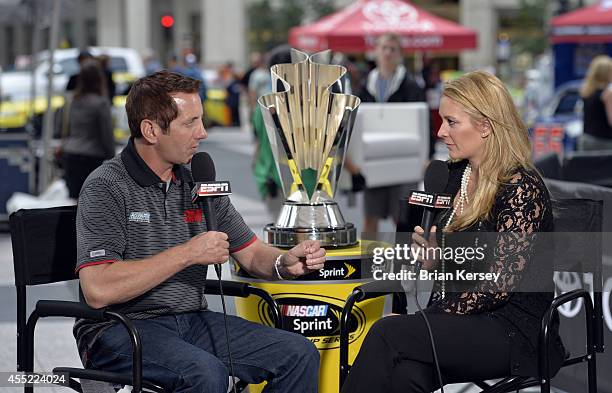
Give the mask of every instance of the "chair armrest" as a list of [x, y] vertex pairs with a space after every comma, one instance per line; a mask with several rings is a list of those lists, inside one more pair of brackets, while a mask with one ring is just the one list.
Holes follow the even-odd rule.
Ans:
[[[404, 292], [399, 281], [381, 281], [373, 281], [359, 286], [354, 289], [353, 293], [358, 292], [358, 294], [355, 294], [355, 298], [356, 302], [360, 302], [366, 300], [383, 296], [397, 292]], [[352, 294], [348, 296], [352, 296]]]
[[540, 377], [550, 381], [550, 368], [548, 355], [550, 336], [549, 334], [555, 311], [560, 306], [573, 300], [580, 298], [584, 300], [585, 309], [587, 352], [590, 355], [594, 355], [596, 349], [593, 343], [593, 305], [590, 293], [582, 289], [576, 289], [555, 297], [542, 318], [540, 335], [539, 337], [540, 343], [539, 347], [540, 351], [539, 356], [539, 369]]
[[76, 302], [49, 300], [38, 300], [35, 310], [30, 315], [26, 324], [27, 334], [27, 347], [26, 366], [25, 371], [33, 371], [34, 363], [34, 336], [36, 324], [40, 317], [59, 317], [90, 318], [99, 321], [117, 321], [125, 327], [131, 340], [133, 352], [132, 353], [133, 360], [132, 367], [132, 379], [133, 393], [140, 393], [142, 385], [142, 347], [139, 334], [131, 320], [123, 314], [103, 309], [94, 309], [80, 302]]
[[349, 328], [348, 323], [354, 304], [367, 300], [387, 295], [399, 291], [403, 291], [401, 284], [397, 281], [390, 282], [386, 281], [373, 281], [362, 285], [357, 286], [347, 298], [340, 317], [340, 336], [339, 359], [339, 388], [341, 388], [348, 373], [349, 368], [348, 359], [349, 335]]
[[83, 303], [70, 301], [48, 300], [39, 300], [36, 304], [36, 311], [39, 317], [63, 317], [84, 318], [99, 321], [104, 321], [109, 319], [105, 316], [105, 309], [94, 309]]
[[[281, 329], [283, 327], [278, 304], [270, 294], [265, 290], [246, 283], [222, 280], [221, 283], [224, 295], [245, 298], [254, 295], [259, 297], [266, 302], [271, 312], [272, 319], [275, 327]], [[205, 293], [208, 294], [221, 295], [221, 289], [219, 280], [206, 280], [205, 285]]]
[[[222, 280], [221, 283], [223, 291], [223, 294], [229, 296], [247, 298], [250, 294], [249, 288], [251, 286], [247, 283], [231, 281]], [[205, 293], [207, 294], [220, 295], [220, 284], [219, 280], [211, 279], [205, 281]]]
[[[126, 374], [122, 374], [100, 370], [95, 370], [75, 368], [65, 367], [57, 367], [53, 369], [53, 373], [65, 373], [71, 378], [86, 379], [106, 382], [115, 384], [128, 385], [132, 385], [132, 379], [130, 375]], [[154, 392], [163, 393], [165, 392], [164, 388], [149, 381], [143, 381], [143, 387]]]

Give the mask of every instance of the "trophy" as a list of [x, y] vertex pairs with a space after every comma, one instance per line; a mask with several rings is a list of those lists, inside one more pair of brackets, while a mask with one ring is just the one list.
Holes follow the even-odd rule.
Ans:
[[305, 53], [291, 49], [292, 63], [274, 65], [271, 69], [273, 93], [261, 96], [258, 101], [261, 108], [268, 136], [281, 182], [281, 187], [286, 200], [275, 222], [266, 226], [264, 230], [267, 243], [280, 247], [291, 247], [306, 239], [319, 240], [324, 247], [339, 247], [355, 245], [357, 241], [356, 229], [352, 223], [345, 222], [337, 203], [333, 201], [360, 100], [357, 96], [333, 92], [336, 86], [341, 87], [341, 77], [347, 72], [345, 67], [329, 64], [329, 51], [317, 53], [310, 56]]

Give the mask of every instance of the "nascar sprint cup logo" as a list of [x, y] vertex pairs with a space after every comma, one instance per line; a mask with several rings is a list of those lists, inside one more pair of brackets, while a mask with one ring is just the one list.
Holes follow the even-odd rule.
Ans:
[[[293, 332], [300, 334], [308, 338], [320, 349], [338, 348], [339, 344], [340, 322], [343, 300], [324, 296], [305, 294], [279, 294], [274, 297], [279, 304], [284, 329]], [[355, 306], [349, 320], [349, 342], [353, 342], [364, 333], [365, 314], [359, 307]], [[260, 316], [263, 320], [267, 313], [260, 307]]]

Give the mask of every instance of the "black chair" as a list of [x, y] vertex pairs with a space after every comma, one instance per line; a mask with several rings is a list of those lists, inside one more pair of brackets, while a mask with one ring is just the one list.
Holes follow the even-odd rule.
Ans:
[[562, 179], [566, 181], [571, 181], [592, 184], [607, 187], [612, 187], [612, 152], [603, 150], [605, 151], [579, 151], [566, 154], [563, 160]]
[[542, 176], [548, 179], [552, 179], [561, 180], [563, 176], [561, 164], [559, 157], [556, 153], [552, 152], [544, 155], [535, 160], [534, 164]]
[[[17, 371], [34, 372], [34, 334], [37, 321], [43, 317], [61, 317], [86, 318], [101, 321], [115, 321], [121, 324], [128, 330], [132, 342], [133, 354], [132, 374], [128, 375], [96, 370], [62, 367], [53, 368], [53, 373], [62, 374], [68, 378], [69, 387], [76, 391], [82, 392], [81, 385], [75, 378], [99, 381], [120, 385], [132, 385], [134, 393], [139, 393], [142, 388], [156, 392], [164, 392], [164, 387], [142, 379], [142, 350], [140, 336], [129, 318], [122, 314], [104, 309], [94, 309], [81, 302], [50, 300], [39, 300], [31, 314], [27, 317], [26, 304], [27, 287], [36, 285], [67, 281], [75, 279], [76, 247], [76, 206], [42, 209], [20, 210], [12, 214], [9, 219], [13, 252], [15, 279], [17, 294]], [[223, 281], [223, 293], [228, 296], [247, 297], [251, 295], [259, 296], [267, 305], [271, 318], [277, 328], [282, 326], [278, 306], [275, 301], [266, 291], [245, 283]], [[215, 280], [206, 280], [206, 294], [220, 294], [219, 282]], [[236, 384], [242, 391], [247, 385], [241, 381]], [[25, 387], [24, 392], [33, 392], [33, 387]]]
[[[481, 381], [473, 382], [487, 393], [497, 393], [512, 392], [529, 387], [540, 386], [541, 392], [550, 393], [550, 380], [548, 352], [551, 326], [558, 307], [574, 300], [583, 299], [585, 305], [586, 339], [586, 353], [573, 357], [568, 353], [562, 367], [588, 362], [588, 383], [589, 393], [597, 393], [596, 354], [604, 351], [603, 330], [601, 234], [602, 230], [602, 202], [586, 199], [565, 199], [553, 201], [553, 209], [555, 232], [592, 233], [594, 238], [587, 239], [590, 249], [586, 250], [578, 244], [572, 244], [572, 234], [555, 243], [553, 266], [555, 271], [568, 271], [589, 272], [593, 274], [593, 300], [587, 290], [579, 289], [558, 295], [554, 298], [542, 319], [539, 341], [539, 378], [532, 378], [516, 376], [510, 376], [492, 384]], [[341, 315], [340, 328], [340, 378], [339, 382], [341, 387], [351, 368], [348, 361], [349, 331], [349, 317], [354, 305], [365, 300], [403, 290], [399, 284], [390, 290], [390, 284], [380, 281], [365, 284], [355, 288], [347, 299]]]

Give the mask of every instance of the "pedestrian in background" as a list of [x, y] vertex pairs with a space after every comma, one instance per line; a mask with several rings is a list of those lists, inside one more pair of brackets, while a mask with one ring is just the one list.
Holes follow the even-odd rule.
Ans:
[[238, 76], [233, 67], [233, 63], [227, 62], [222, 73], [226, 84], [226, 105], [229, 107], [231, 115], [231, 125], [235, 127], [240, 127], [240, 95], [241, 91], [240, 82], [241, 78]]
[[64, 176], [69, 192], [70, 198], [78, 198], [82, 186], [87, 176], [105, 160], [114, 157], [115, 149], [111, 116], [111, 108], [106, 89], [106, 81], [99, 62], [93, 58], [82, 63], [73, 100], [69, 108], [68, 123], [65, 133], [62, 137], [62, 164], [65, 172]]
[[[378, 39], [376, 47], [376, 68], [369, 73], [365, 84], [359, 95], [362, 102], [425, 102], [426, 100], [424, 92], [411, 77], [402, 62], [400, 37], [394, 34], [383, 34]], [[399, 211], [399, 199], [407, 195], [410, 189], [410, 185], [406, 184], [395, 185], [365, 189], [364, 200], [365, 218], [364, 231], [372, 233], [377, 232], [379, 219], [384, 219], [390, 216], [397, 222]], [[360, 176], [360, 169], [352, 165], [352, 161], [347, 160], [347, 168], [353, 177]], [[364, 182], [367, 184], [367, 177]]]
[[583, 108], [584, 124], [584, 132], [580, 141], [580, 150], [612, 150], [612, 59], [605, 55], [594, 57], [590, 65], [585, 79], [580, 91], [584, 104]]
[[183, 71], [184, 75], [197, 80], [200, 81], [199, 96], [203, 104], [206, 100], [207, 96], [207, 86], [205, 81], [202, 75], [202, 72], [199, 67], [198, 60], [195, 54], [190, 53], [185, 56], [185, 67]]
[[110, 57], [107, 55], [102, 55], [98, 57], [103, 73], [105, 77], [105, 81], [107, 89], [106, 90], [109, 100], [112, 104], [113, 99], [116, 94], [116, 87], [115, 83], [113, 79], [113, 73], [110, 66]]

